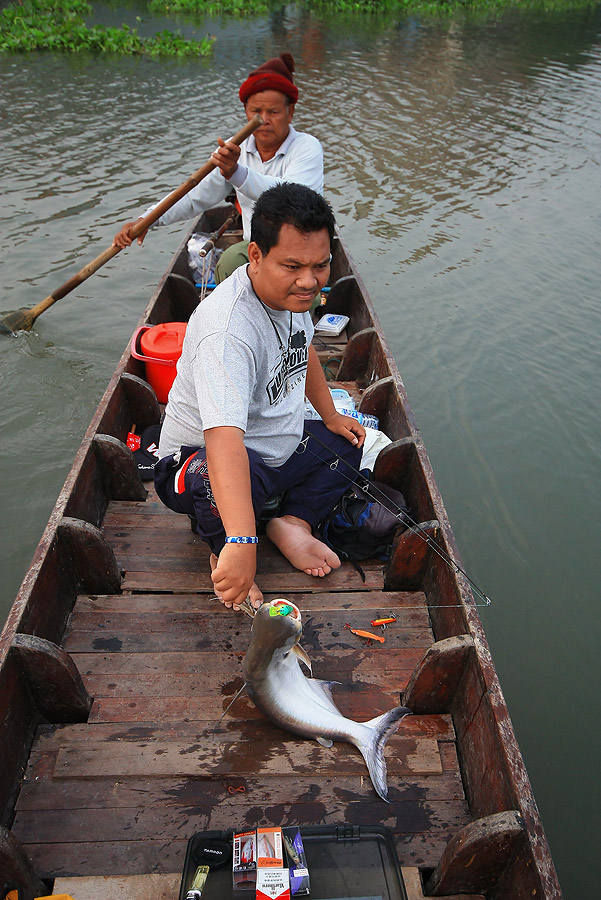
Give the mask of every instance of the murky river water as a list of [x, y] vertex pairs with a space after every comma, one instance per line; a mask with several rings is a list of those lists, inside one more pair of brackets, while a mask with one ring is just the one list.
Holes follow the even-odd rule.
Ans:
[[[295, 122], [321, 139], [326, 152], [327, 194], [375, 303], [409, 392], [468, 572], [494, 599], [482, 616], [566, 896], [580, 898], [594, 886], [598, 843], [600, 624], [597, 564], [600, 520], [601, 264], [601, 6], [586, 10], [561, 14], [508, 13], [441, 23], [406, 17], [388, 25], [330, 22], [302, 16], [292, 8], [250, 23], [180, 24], [185, 33], [217, 34], [214, 57], [207, 62], [56, 58], [52, 56], [0, 57], [0, 102], [2, 110], [1, 311], [34, 305], [108, 245], [118, 224], [182, 181], [206, 159], [218, 135], [227, 136], [243, 122], [236, 88], [253, 66], [286, 48], [295, 53], [301, 94]], [[39, 319], [34, 333], [0, 341], [2, 476], [0, 618], [8, 611], [86, 426], [131, 331], [182, 233], [178, 225], [122, 255]], [[101, 10], [103, 22], [131, 21], [141, 9]], [[152, 33], [165, 22], [146, 19], [139, 30]]]

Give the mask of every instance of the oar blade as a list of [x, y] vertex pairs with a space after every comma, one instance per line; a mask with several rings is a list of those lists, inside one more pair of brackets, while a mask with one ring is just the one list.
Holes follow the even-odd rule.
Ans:
[[32, 315], [31, 309], [25, 308], [20, 309], [9, 313], [0, 318], [0, 334], [11, 335], [16, 335], [21, 331], [30, 331], [32, 327], [36, 317]]

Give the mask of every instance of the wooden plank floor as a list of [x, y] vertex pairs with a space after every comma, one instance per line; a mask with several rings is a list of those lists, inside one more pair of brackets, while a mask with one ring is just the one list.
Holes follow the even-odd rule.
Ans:
[[[205, 829], [249, 828], [264, 824], [382, 823], [395, 831], [401, 865], [434, 867], [449, 838], [469, 821], [456, 755], [452, 723], [447, 715], [406, 717], [386, 748], [391, 803], [382, 802], [373, 791], [363, 760], [356, 749], [340, 742], [328, 750], [314, 742], [287, 734], [263, 719], [246, 697], [236, 700], [218, 730], [217, 721], [242, 684], [242, 660], [250, 635], [251, 619], [224, 610], [212, 596], [207, 549], [189, 529], [188, 519], [164, 509], [151, 488], [146, 503], [112, 502], [103, 525], [125, 575], [120, 595], [78, 597], [64, 642], [95, 701], [87, 724], [39, 727], [18, 802], [14, 829], [42, 877], [165, 873], [181, 871], [188, 838]], [[257, 581], [268, 597], [290, 595], [303, 612], [303, 645], [312, 657], [315, 677], [343, 682], [334, 695], [343, 714], [365, 720], [397, 704], [415, 665], [433, 639], [424, 597], [421, 593], [383, 593], [381, 564], [367, 564], [365, 584], [348, 564], [321, 581], [298, 572], [262, 537]], [[376, 614], [393, 610], [398, 622], [385, 632], [386, 643], [369, 646], [343, 626], [367, 627]]]

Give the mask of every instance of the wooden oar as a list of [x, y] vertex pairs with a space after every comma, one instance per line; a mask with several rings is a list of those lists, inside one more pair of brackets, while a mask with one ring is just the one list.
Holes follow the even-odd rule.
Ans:
[[[120, 252], [122, 248], [111, 246], [85, 266], [75, 275], [41, 302], [31, 308], [23, 308], [7, 314], [0, 319], [0, 334], [14, 334], [20, 330], [29, 331], [38, 316], [56, 302], [64, 297]], [[216, 163], [209, 160], [180, 186], [159, 203], [154, 209], [134, 224], [129, 231], [130, 237], [134, 240], [155, 222], [180, 199], [216, 168]], [[231, 138], [230, 142], [240, 145], [245, 139], [261, 125], [263, 120], [256, 114], [252, 119]]]

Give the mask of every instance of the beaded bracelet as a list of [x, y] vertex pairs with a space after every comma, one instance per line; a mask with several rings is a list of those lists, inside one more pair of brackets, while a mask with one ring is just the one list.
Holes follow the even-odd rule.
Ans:
[[226, 536], [225, 543], [258, 544], [258, 537], [254, 536]]

